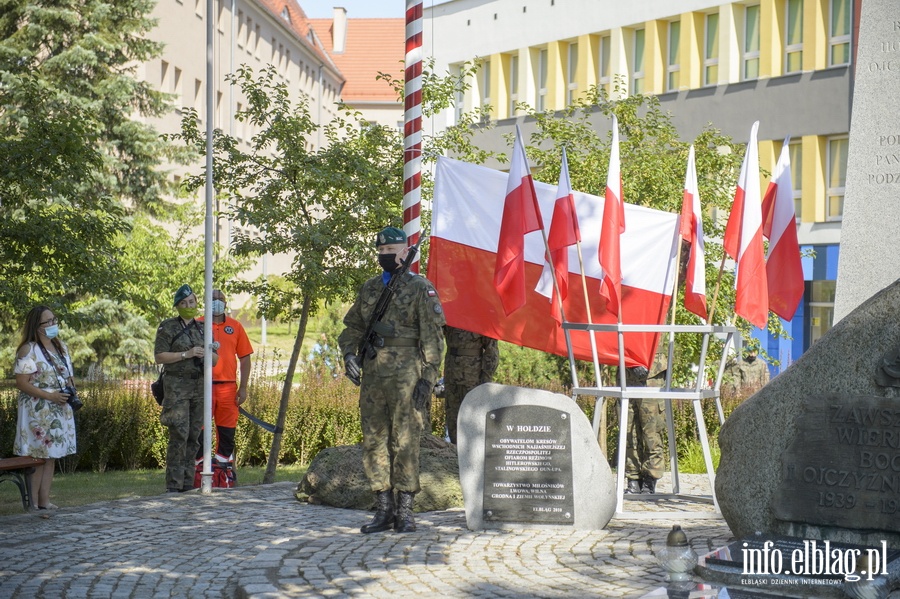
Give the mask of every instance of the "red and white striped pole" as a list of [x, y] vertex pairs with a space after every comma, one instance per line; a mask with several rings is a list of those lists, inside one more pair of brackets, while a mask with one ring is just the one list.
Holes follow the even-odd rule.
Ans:
[[[404, 125], [404, 182], [403, 211], [403, 227], [410, 245], [417, 243], [420, 236], [422, 124], [422, 34], [423, 0], [406, 0], [406, 29]], [[419, 271], [418, 254], [411, 268], [415, 273]]]

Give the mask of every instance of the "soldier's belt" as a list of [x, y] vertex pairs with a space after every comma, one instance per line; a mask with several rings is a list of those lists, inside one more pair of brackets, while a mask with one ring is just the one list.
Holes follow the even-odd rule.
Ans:
[[448, 353], [452, 356], [475, 357], [481, 357], [481, 350], [473, 348], [449, 348]]
[[383, 340], [383, 347], [419, 347], [419, 339], [417, 338], [384, 337]]

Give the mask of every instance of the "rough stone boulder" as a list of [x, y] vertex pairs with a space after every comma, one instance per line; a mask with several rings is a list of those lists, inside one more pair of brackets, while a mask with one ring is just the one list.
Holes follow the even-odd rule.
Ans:
[[[362, 446], [357, 445], [326, 448], [317, 454], [297, 488], [295, 495], [299, 501], [344, 508], [369, 510], [374, 507], [374, 494], [370, 488], [362, 467]], [[422, 436], [420, 451], [420, 480], [421, 492], [416, 495], [414, 506], [417, 512], [434, 511], [463, 506], [463, 498], [459, 478], [459, 469], [456, 447], [432, 435]]]
[[[717, 497], [723, 514], [732, 532], [741, 538], [757, 532], [878, 546], [883, 538], [892, 547], [900, 547], [900, 533], [882, 530], [863, 530], [873, 521], [867, 501], [843, 498], [843, 505], [820, 507], [815, 500], [807, 498], [792, 508], [795, 513], [809, 505], [809, 515], [781, 520], [775, 516], [800, 495], [818, 495], [820, 477], [837, 493], [863, 495], [872, 491], [857, 484], [867, 472], [865, 460], [860, 460], [855, 452], [866, 451], [896, 454], [900, 464], [900, 447], [871, 448], [871, 433], [861, 432], [853, 443], [845, 443], [835, 431], [840, 426], [863, 431], [862, 412], [863, 397], [872, 402], [885, 401], [890, 413], [895, 400], [900, 416], [900, 388], [878, 386], [873, 376], [886, 351], [900, 347], [900, 284], [900, 280], [872, 297], [838, 323], [791, 366], [736, 409], [724, 424], [719, 436], [721, 459], [715, 483]], [[822, 462], [821, 469], [794, 462], [804, 449], [809, 453], [810, 441], [799, 428], [812, 421], [822, 423], [821, 435], [833, 441], [817, 459], [815, 452], [809, 460]], [[786, 495], [783, 487], [788, 472], [797, 472], [794, 496]], [[851, 466], [839, 466], [827, 463], [829, 451]], [[824, 501], [838, 502], [839, 498], [823, 493]], [[841, 527], [825, 522], [832, 513]], [[853, 424], [852, 418], [860, 418], [859, 424]], [[879, 432], [879, 439], [889, 437]], [[895, 430], [891, 438], [900, 437]]]

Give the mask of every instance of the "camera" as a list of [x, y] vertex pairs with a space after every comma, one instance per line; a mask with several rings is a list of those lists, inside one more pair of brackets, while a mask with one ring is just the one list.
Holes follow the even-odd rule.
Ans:
[[73, 412], [78, 410], [83, 406], [83, 402], [78, 398], [77, 393], [74, 387], [67, 385], [62, 390], [62, 392], [68, 395], [67, 403], [71, 406]]

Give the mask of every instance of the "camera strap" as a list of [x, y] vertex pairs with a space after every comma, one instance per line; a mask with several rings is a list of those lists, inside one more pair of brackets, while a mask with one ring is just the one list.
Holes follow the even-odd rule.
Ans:
[[[53, 369], [56, 374], [58, 382], [60, 386], [60, 390], [64, 390], [66, 386], [66, 382], [65, 378], [61, 377], [59, 368], [57, 367], [50, 354], [41, 342], [38, 340], [37, 344], [40, 348], [46, 361]], [[53, 343], [54, 347], [57, 351], [56, 352], [59, 359], [65, 367], [68, 372], [69, 378], [73, 377], [70, 366], [65, 354]]]

